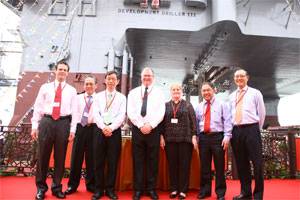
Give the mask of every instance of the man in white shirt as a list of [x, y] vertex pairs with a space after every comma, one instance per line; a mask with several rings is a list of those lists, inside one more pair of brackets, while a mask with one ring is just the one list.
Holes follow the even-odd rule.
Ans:
[[[156, 186], [158, 172], [160, 140], [160, 133], [161, 129], [159, 125], [163, 119], [165, 112], [165, 99], [161, 90], [157, 87], [153, 85], [154, 81], [154, 74], [152, 68], [144, 68], [141, 75], [142, 85], [130, 91], [128, 98], [127, 114], [132, 124], [132, 137], [133, 167], [134, 175], [133, 186], [135, 191], [132, 199], [138, 200], [140, 199], [144, 189], [146, 189], [147, 195], [149, 195], [151, 199], [158, 199], [158, 196], [155, 190]], [[144, 174], [145, 160], [147, 164], [146, 167], [146, 188], [144, 188]]]
[[232, 116], [233, 129], [231, 143], [237, 166], [237, 170], [241, 185], [241, 193], [233, 198], [234, 200], [243, 199], [252, 199], [251, 180], [251, 172], [250, 161], [252, 162], [254, 170], [255, 187], [253, 194], [254, 199], [263, 199], [264, 185], [263, 169], [262, 146], [262, 141], [260, 131], [262, 128], [265, 118], [266, 112], [262, 95], [260, 91], [247, 85], [249, 78], [248, 74], [244, 69], [239, 69], [234, 74], [234, 81], [237, 86], [237, 90], [230, 95], [230, 101]]
[[[118, 74], [114, 71], [108, 71], [105, 76], [106, 90], [103, 91], [97, 94], [94, 104], [94, 113], [95, 121], [98, 127], [98, 131], [94, 135], [94, 145], [95, 177], [95, 192], [92, 198], [93, 200], [100, 199], [104, 194], [104, 190], [106, 196], [111, 199], [119, 199], [115, 191], [115, 185], [118, 165], [121, 149], [122, 142], [121, 135], [121, 127], [125, 119], [126, 113], [126, 97], [115, 89], [119, 83], [119, 79]], [[105, 165], [107, 161], [107, 173], [104, 173]]]
[[96, 130], [97, 132], [97, 127], [94, 121], [93, 116], [93, 102], [95, 98], [95, 91], [97, 87], [96, 77], [89, 75], [84, 79], [84, 93], [77, 95], [77, 103], [76, 112], [78, 116], [77, 119], [77, 125], [75, 137], [72, 149], [71, 163], [71, 167], [67, 190], [65, 192], [66, 196], [75, 192], [76, 192], [80, 182], [82, 166], [83, 162], [83, 158], [85, 158], [86, 174], [85, 181], [86, 185], [86, 189], [91, 192], [94, 192], [94, 187], [93, 148], [92, 144], [93, 142], [93, 135]]
[[51, 185], [52, 194], [58, 198], [65, 198], [65, 195], [62, 191], [62, 186], [61, 181], [63, 177], [65, 160], [68, 141], [72, 141], [74, 137], [76, 129], [76, 114], [75, 110], [77, 93], [75, 88], [65, 82], [70, 68], [66, 62], [60, 60], [55, 67], [55, 81], [43, 84], [38, 93], [34, 106], [33, 116], [31, 120], [32, 124], [32, 130], [31, 135], [33, 139], [38, 141], [38, 157], [36, 175], [36, 179], [37, 193], [35, 198], [39, 200], [44, 198], [48, 187], [46, 181], [50, 157], [53, 148], [54, 150], [54, 172], [52, 186]]

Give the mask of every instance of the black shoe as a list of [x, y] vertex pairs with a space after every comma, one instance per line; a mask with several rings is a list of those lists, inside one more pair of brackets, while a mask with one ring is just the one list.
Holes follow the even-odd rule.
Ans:
[[217, 200], [225, 200], [225, 197], [223, 196], [217, 196]]
[[199, 193], [197, 197], [199, 199], [204, 199], [211, 196], [211, 194], [205, 193]]
[[179, 200], [182, 200], [186, 198], [186, 194], [181, 192], [178, 197]]
[[57, 191], [59, 192], [52, 192], [52, 195], [58, 198], [59, 199], [65, 199], [66, 198], [65, 194], [61, 191]]
[[103, 195], [103, 192], [97, 192], [93, 194], [92, 199], [92, 200], [96, 200], [100, 199]]
[[78, 190], [72, 187], [68, 187], [66, 191], [64, 193], [65, 195], [69, 195], [76, 192]]
[[172, 199], [176, 198], [178, 194], [177, 191], [174, 191], [169, 194], [169, 198]]
[[151, 190], [147, 192], [147, 195], [153, 200], [158, 200], [159, 198], [155, 190]]
[[36, 200], [44, 200], [45, 196], [45, 192], [41, 191], [38, 191], [35, 197]]
[[232, 198], [234, 199], [232, 200], [237, 200], [248, 199], [252, 199], [252, 195], [250, 194], [241, 194]]
[[135, 191], [133, 196], [133, 200], [140, 200], [141, 196], [142, 196], [142, 192], [140, 191]]
[[117, 200], [118, 198], [118, 197], [114, 191], [106, 191], [105, 193], [108, 198], [112, 200]]
[[92, 193], [96, 193], [95, 192], [94, 188], [88, 187], [87, 186], [86, 190]]

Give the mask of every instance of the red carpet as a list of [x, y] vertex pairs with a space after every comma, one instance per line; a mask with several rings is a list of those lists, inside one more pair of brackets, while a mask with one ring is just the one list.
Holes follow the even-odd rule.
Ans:
[[[34, 180], [34, 177], [0, 177], [0, 199], [7, 200], [11, 199], [20, 200], [34, 199], [36, 191]], [[264, 199], [269, 200], [300, 200], [300, 180], [265, 180], [265, 190]], [[67, 196], [67, 199], [78, 200], [91, 199], [91, 193], [85, 191], [83, 180], [77, 192], [71, 195]], [[227, 188], [226, 199], [232, 199], [233, 196], [238, 194], [240, 186], [238, 181], [227, 181]], [[126, 199], [131, 199], [132, 191], [127, 191], [123, 192], [117, 192], [121, 200]], [[188, 193], [187, 199], [196, 199], [198, 191], [194, 190]], [[159, 191], [160, 199], [168, 199], [168, 192]], [[46, 199], [56, 199], [51, 194], [50, 189], [46, 194]], [[64, 179], [63, 182], [64, 190], [66, 187], [67, 179]], [[213, 193], [212, 197], [207, 199], [209, 200], [216, 199], [216, 195]], [[48, 185], [50, 186], [51, 181], [52, 180], [48, 179]], [[147, 197], [142, 197], [143, 200], [150, 199]], [[107, 197], [101, 199], [107, 200]]]

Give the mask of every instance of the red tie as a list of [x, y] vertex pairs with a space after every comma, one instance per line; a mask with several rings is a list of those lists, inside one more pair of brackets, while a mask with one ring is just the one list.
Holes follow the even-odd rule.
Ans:
[[205, 113], [204, 128], [204, 133], [209, 133], [210, 131], [210, 122], [211, 114], [210, 110], [211, 104], [210, 106], [210, 101], [207, 101], [206, 109]]
[[52, 112], [52, 118], [55, 120], [59, 119], [60, 115], [61, 103], [61, 98], [62, 92], [61, 83], [59, 83], [59, 87], [58, 85], [55, 95], [54, 104]]

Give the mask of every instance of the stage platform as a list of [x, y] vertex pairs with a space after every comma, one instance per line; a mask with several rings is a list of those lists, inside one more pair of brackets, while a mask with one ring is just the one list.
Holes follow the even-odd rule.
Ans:
[[[7, 200], [33, 200], [36, 192], [34, 177], [19, 177], [10, 176], [6, 177], [0, 177], [0, 199]], [[265, 180], [265, 189], [264, 200], [300, 200], [300, 179], [292, 180], [285, 180], [273, 179], [271, 180]], [[80, 200], [91, 199], [92, 193], [85, 191], [84, 181], [82, 180], [77, 192], [71, 195], [67, 196], [67, 199]], [[227, 188], [226, 199], [232, 199], [233, 196], [238, 194], [240, 190], [238, 189], [240, 188], [239, 181], [233, 180], [227, 180]], [[132, 198], [132, 191], [121, 191], [123, 192], [118, 192], [119, 198], [121, 200], [128, 200]], [[191, 190], [188, 194], [187, 199], [192, 200], [196, 199], [198, 191], [196, 190]], [[168, 191], [158, 191], [161, 200], [168, 199]], [[46, 195], [46, 199], [57, 199], [51, 195], [51, 191], [49, 189]], [[66, 189], [68, 179], [63, 179], [63, 188]], [[212, 197], [206, 199], [209, 200], [216, 199], [216, 196], [213, 192]], [[47, 179], [49, 187], [52, 179]], [[142, 200], [151, 199], [147, 197], [143, 197]], [[105, 197], [101, 199], [107, 200], [109, 198]]]

